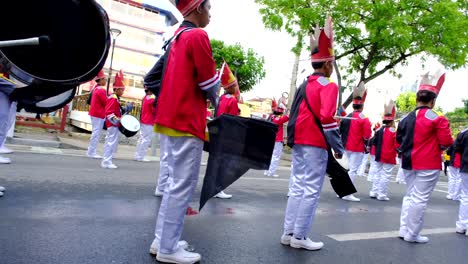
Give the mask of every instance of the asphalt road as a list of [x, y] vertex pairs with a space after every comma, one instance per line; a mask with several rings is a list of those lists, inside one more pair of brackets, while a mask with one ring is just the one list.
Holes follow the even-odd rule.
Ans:
[[[367, 197], [369, 183], [363, 178], [358, 178], [360, 204], [337, 199], [326, 180], [310, 237], [325, 242], [325, 247], [315, 253], [283, 246], [278, 242], [281, 237], [288, 182], [290, 171], [286, 168], [282, 168], [277, 179], [264, 177], [262, 171], [250, 171], [225, 191], [235, 196], [229, 200], [212, 199], [201, 212], [187, 216], [183, 236], [202, 256], [202, 263], [344, 263], [348, 264], [357, 263], [437, 263], [468, 263], [468, 236], [455, 234], [455, 223], [458, 212], [458, 203], [446, 200], [446, 176], [442, 177], [429, 203], [425, 218], [424, 232], [429, 233], [430, 242], [424, 245], [408, 243], [396, 238], [404, 186], [392, 182], [390, 188], [390, 202], [381, 202]], [[154, 235], [154, 228], [160, 199], [153, 196], [158, 168], [158, 162], [140, 163], [128, 160], [117, 160], [118, 170], [107, 170], [99, 168], [99, 161], [84, 157], [20, 152], [11, 155], [14, 164], [0, 166], [0, 184], [8, 188], [5, 196], [0, 199], [0, 264], [33, 263], [37, 264], [156, 263], [156, 259], [147, 252]], [[197, 211], [202, 179], [190, 207]]]

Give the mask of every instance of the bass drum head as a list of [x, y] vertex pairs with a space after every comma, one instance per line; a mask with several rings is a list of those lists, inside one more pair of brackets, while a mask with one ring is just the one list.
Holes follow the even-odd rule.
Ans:
[[108, 54], [110, 43], [109, 24], [107, 14], [94, 0], [38, 0], [34, 1], [2, 1], [2, 21], [16, 21], [21, 18], [22, 22], [8, 23], [7, 29], [0, 31], [0, 40], [12, 40], [44, 36], [48, 36], [50, 41], [45, 44], [34, 46], [25, 46], [2, 48], [0, 52], [0, 57], [4, 57], [9, 62], [6, 66], [11, 76], [27, 85], [49, 83], [75, 85], [85, 82], [95, 77], [104, 64]]
[[71, 102], [76, 92], [76, 87], [69, 87], [69, 89], [64, 91], [59, 94], [34, 102], [30, 99], [28, 100], [24, 100], [18, 99], [18, 109], [24, 108], [27, 112], [43, 114], [41, 113], [49, 113], [57, 110], [63, 107], [70, 102]]
[[131, 132], [138, 132], [140, 129], [140, 122], [134, 117], [130, 115], [124, 115], [121, 119], [121, 125], [127, 130]]

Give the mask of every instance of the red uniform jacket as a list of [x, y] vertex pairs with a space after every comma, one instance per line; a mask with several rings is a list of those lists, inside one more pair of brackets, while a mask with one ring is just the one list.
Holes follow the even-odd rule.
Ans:
[[105, 111], [107, 100], [106, 89], [100, 86], [96, 85], [93, 89], [92, 92], [91, 105], [90, 103], [89, 114], [90, 116], [99, 118], [104, 119], [105, 117]]
[[151, 96], [148, 95], [144, 97], [142, 101], [141, 116], [140, 120], [142, 124], [149, 125], [154, 125], [156, 120], [156, 109], [154, 103], [155, 99], [155, 95], [151, 95]]
[[[205, 139], [206, 117], [206, 99], [204, 90], [207, 90], [219, 85], [219, 77], [216, 71], [216, 64], [212, 56], [212, 51], [209, 39], [207, 34], [203, 29], [195, 28], [181, 34], [178, 39], [173, 42], [168, 57], [168, 61], [164, 75], [161, 91], [158, 100], [158, 106], [156, 110], [156, 124], [182, 132], [191, 134], [203, 140]], [[176, 34], [184, 28], [182, 27], [176, 31]]]
[[449, 123], [445, 117], [440, 116], [429, 108], [425, 107], [419, 107], [402, 119], [398, 126], [397, 135], [397, 141], [400, 146], [400, 150], [402, 155], [402, 168], [409, 170], [441, 170], [441, 149], [446, 148], [453, 144]]
[[455, 166], [459, 165], [460, 171], [460, 172], [464, 173], [468, 173], [468, 129], [465, 129], [459, 133], [456, 140], [454, 145], [455, 153], [455, 162], [454, 166]]
[[223, 114], [228, 114], [238, 116], [240, 113], [237, 100], [234, 95], [228, 94], [223, 94], [220, 98], [217, 115], [217, 117], [221, 116]]
[[371, 128], [371, 124], [368, 118], [364, 116], [361, 112], [355, 111], [347, 116], [349, 117], [356, 118], [352, 120], [347, 119], [343, 119], [340, 124], [340, 130], [342, 141], [344, 146], [347, 151], [358, 152], [365, 152], [365, 141], [369, 140], [372, 133]]
[[373, 143], [373, 147], [375, 147], [375, 161], [388, 164], [396, 164], [396, 158], [397, 154], [396, 150], [397, 146], [396, 139], [396, 130], [391, 127], [383, 127], [375, 132], [375, 137]]
[[[326, 78], [318, 74], [312, 74], [308, 79], [306, 83], [297, 90], [295, 98], [299, 98], [297, 96], [301, 89], [306, 89], [306, 97], [312, 110], [325, 131], [338, 129], [338, 124], [334, 118], [336, 109], [338, 94], [338, 87], [335, 83], [331, 82]], [[305, 100], [295, 100], [291, 108], [290, 120], [288, 124], [288, 145], [299, 144], [307, 145], [327, 149], [327, 144], [325, 138], [316, 122], [314, 117], [307, 106]]]
[[105, 109], [106, 121], [106, 127], [113, 127], [111, 126], [119, 127], [121, 123], [115, 124], [114, 124], [108, 120], [112, 118], [112, 117], [116, 117], [120, 119], [122, 116], [120, 105], [120, 102], [118, 96], [114, 94], [112, 94], [112, 95], [108, 97]]
[[283, 132], [284, 130], [284, 123], [288, 122], [290, 116], [286, 115], [277, 116], [273, 114], [270, 120], [274, 123], [278, 125], [278, 132], [277, 132], [275, 141], [278, 142], [283, 142], [284, 140]]

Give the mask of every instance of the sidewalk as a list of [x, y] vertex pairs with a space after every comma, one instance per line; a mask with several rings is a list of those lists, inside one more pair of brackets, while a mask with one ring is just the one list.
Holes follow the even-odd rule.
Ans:
[[[46, 130], [41, 131], [37, 129], [33, 131], [24, 131], [21, 128], [20, 132], [15, 132], [14, 137], [7, 139], [7, 145], [16, 151], [27, 152], [33, 152], [79, 156], [85, 156], [89, 144], [90, 134], [73, 132], [57, 133], [55, 131], [51, 133]], [[136, 141], [136, 136], [130, 140], [121, 140], [114, 158], [118, 159], [133, 160], [135, 154], [136, 146], [132, 143]], [[151, 161], [159, 161], [159, 141], [157, 140], [154, 147], [150, 146], [145, 157], [146, 158]], [[290, 167], [291, 155], [283, 151], [282, 159], [279, 165], [281, 167]], [[98, 153], [102, 155], [105, 132], [101, 136], [100, 142], [97, 149]], [[208, 159], [208, 153], [203, 151], [202, 159], [202, 163], [206, 163]]]

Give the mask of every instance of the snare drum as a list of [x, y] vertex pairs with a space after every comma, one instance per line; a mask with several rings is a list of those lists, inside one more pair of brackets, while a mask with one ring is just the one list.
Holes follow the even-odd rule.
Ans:
[[121, 125], [119, 127], [120, 132], [127, 137], [131, 137], [133, 136], [139, 131], [140, 127], [140, 122], [134, 117], [130, 115], [123, 115], [120, 121]]

